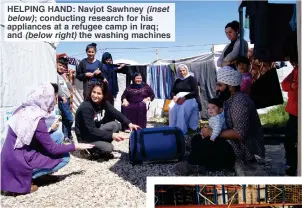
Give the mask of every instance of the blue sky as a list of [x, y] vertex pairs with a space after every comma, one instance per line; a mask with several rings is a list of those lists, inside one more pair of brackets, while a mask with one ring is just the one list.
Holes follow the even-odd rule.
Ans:
[[[98, 49], [105, 49], [113, 55], [113, 59], [130, 59], [140, 63], [147, 63], [156, 60], [156, 53], [154, 48], [147, 48], [150, 47], [170, 47], [172, 48], [158, 49], [158, 56], [162, 59], [174, 59], [197, 55], [204, 52], [209, 52], [211, 47], [210, 45], [204, 46], [173, 48], [173, 46], [194, 45], [217, 44], [228, 43], [228, 40], [225, 35], [224, 28], [227, 23], [234, 20], [239, 20], [238, 6], [240, 1], [189, 1], [187, 2], [175, 1], [176, 12], [175, 17], [176, 21], [175, 25], [176, 31], [176, 37], [175, 42], [101, 42], [93, 41], [98, 44]], [[65, 52], [69, 56], [73, 56], [79, 59], [85, 58], [86, 56], [85, 51], [86, 45], [91, 42], [61, 42], [57, 49], [57, 53], [61, 53]], [[125, 49], [109, 49], [112, 48], [134, 48], [132, 47], [144, 48], [142, 49], [133, 50]], [[249, 31], [245, 29], [245, 39], [249, 42]], [[105, 51], [98, 51], [97, 58], [101, 59], [101, 54]], [[73, 2], [80, 3], [80, 1], [57, 1], [57, 3], [62, 2]], [[105, 2], [103, 1], [99, 1], [98, 3]], [[273, 1], [277, 3], [281, 1]]]

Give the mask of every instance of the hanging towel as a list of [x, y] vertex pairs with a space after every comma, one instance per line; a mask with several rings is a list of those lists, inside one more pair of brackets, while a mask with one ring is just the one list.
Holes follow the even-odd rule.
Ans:
[[148, 82], [150, 83], [150, 86], [153, 90], [155, 94], [155, 98], [162, 99], [171, 99], [170, 93], [173, 86], [175, 80], [175, 76], [171, 68], [175, 68], [174, 64], [169, 64], [171, 65], [150, 65], [149, 70], [149, 78]]
[[213, 98], [216, 97], [216, 68], [215, 64], [214, 59], [211, 60], [199, 62], [194, 62], [190, 64], [191, 71], [193, 72], [195, 76], [194, 76], [199, 86], [200, 92], [200, 98], [201, 110], [200, 115], [201, 119], [207, 119], [209, 118], [207, 110], [208, 101]]

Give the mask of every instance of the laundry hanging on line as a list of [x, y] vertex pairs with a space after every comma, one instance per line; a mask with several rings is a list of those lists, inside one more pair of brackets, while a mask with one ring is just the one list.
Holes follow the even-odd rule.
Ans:
[[207, 109], [208, 103], [209, 100], [215, 97], [216, 97], [216, 83], [217, 81], [216, 68], [215, 64], [214, 59], [211, 60], [199, 62], [194, 62], [190, 64], [190, 68], [191, 70], [194, 74], [194, 76], [197, 81], [200, 91], [200, 100], [201, 108], [200, 115], [201, 119], [208, 119], [209, 117]]
[[272, 4], [265, 1], [247, 1], [246, 13], [249, 18], [250, 22], [250, 39], [252, 44], [254, 44], [254, 52], [255, 58], [265, 62], [280, 61], [285, 61], [285, 57], [297, 49], [297, 32], [293, 32], [294, 24], [293, 14], [294, 10], [294, 4]]
[[148, 82], [150, 86], [153, 90], [155, 95], [155, 98], [160, 99], [172, 99], [170, 94], [175, 80], [175, 73], [173, 73], [173, 69], [175, 72], [175, 67], [174, 63], [169, 65], [151, 65], [149, 66], [148, 75]]

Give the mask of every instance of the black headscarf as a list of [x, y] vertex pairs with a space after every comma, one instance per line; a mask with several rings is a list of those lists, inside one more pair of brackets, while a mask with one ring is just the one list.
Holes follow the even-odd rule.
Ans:
[[140, 84], [135, 83], [135, 77], [140, 76], [141, 76], [141, 74], [137, 72], [135, 72], [132, 77], [132, 85], [131, 83], [130, 88], [135, 89], [139, 89], [143, 87], [144, 86], [144, 82], [143, 82]]
[[112, 55], [108, 52], [104, 52], [102, 56], [102, 62], [103, 64], [107, 64], [106, 61], [107, 59], [111, 59], [113, 62], [112, 57]]

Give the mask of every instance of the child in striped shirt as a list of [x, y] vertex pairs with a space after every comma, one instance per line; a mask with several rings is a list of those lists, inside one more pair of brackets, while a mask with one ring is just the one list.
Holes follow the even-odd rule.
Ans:
[[[208, 126], [212, 129], [212, 135], [210, 136], [210, 140], [214, 142], [217, 137], [218, 137], [222, 130], [226, 129], [225, 117], [224, 114], [223, 107], [223, 103], [220, 99], [216, 98], [214, 98], [210, 100], [208, 104], [208, 113], [210, 117]], [[203, 127], [206, 128], [208, 127]]]

